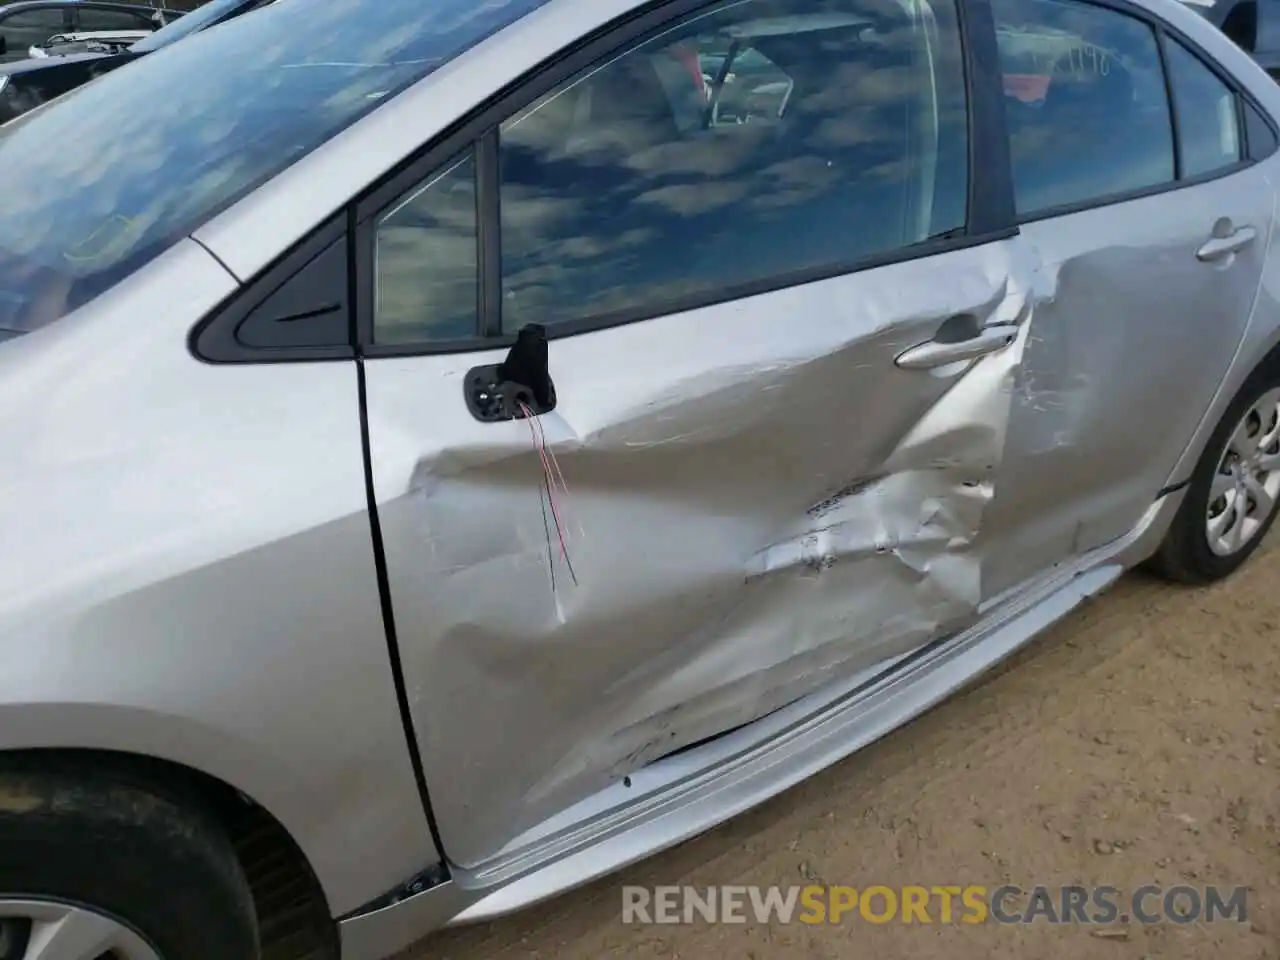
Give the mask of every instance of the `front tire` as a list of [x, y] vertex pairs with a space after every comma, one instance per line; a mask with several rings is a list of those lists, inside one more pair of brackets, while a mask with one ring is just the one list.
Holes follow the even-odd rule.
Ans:
[[38, 768], [0, 770], [0, 960], [259, 960], [259, 948], [254, 903], [233, 849], [213, 818], [196, 803], [86, 770], [42, 770]]
[[1201, 455], [1181, 506], [1163, 542], [1151, 562], [1152, 570], [1167, 579], [1188, 584], [1206, 584], [1228, 577], [1254, 553], [1275, 520], [1280, 499], [1280, 370], [1264, 367], [1251, 376], [1224, 415]]

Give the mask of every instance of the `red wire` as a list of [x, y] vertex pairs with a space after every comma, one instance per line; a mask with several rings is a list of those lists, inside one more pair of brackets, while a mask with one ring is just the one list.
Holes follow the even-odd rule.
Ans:
[[[540, 422], [527, 405], [520, 401], [519, 405], [524, 415], [525, 419], [529, 421], [535, 448], [538, 454], [547, 482], [547, 490], [553, 518], [562, 552], [562, 556], [568, 563], [568, 553], [564, 525], [554, 492], [554, 477], [549, 456], [554, 460], [554, 455], [547, 449], [545, 433]], [[556, 461], [555, 473], [559, 473], [559, 465]], [[563, 477], [561, 473], [561, 484], [563, 484]]]
[[551, 464], [554, 468], [554, 476], [549, 475], [549, 480], [554, 481], [558, 480], [559, 489], [567, 496], [569, 492], [566, 481], [554, 452], [547, 443], [544, 429], [541, 420], [534, 415], [529, 407], [521, 403], [522, 409], [526, 411], [526, 417], [533, 417], [541, 438], [542, 450], [550, 460]]

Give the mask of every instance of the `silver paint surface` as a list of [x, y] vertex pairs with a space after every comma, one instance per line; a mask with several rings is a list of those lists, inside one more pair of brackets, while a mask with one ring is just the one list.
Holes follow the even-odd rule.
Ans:
[[[985, 586], [995, 592], [1012, 587], [1039, 569], [1110, 542], [1132, 528], [1171, 476], [1243, 340], [1257, 297], [1273, 225], [1275, 192], [1263, 168], [1253, 167], [1224, 178], [1163, 194], [1025, 224], [1021, 234], [1041, 263], [1043, 299], [1031, 327], [1011, 417], [1008, 479], [992, 511], [993, 543]], [[1230, 260], [1212, 264], [1199, 262], [1195, 255], [1221, 216], [1257, 230], [1258, 239]]]
[[[480, 919], [550, 896], [707, 828], [819, 770], [953, 692], [1156, 548], [1181, 494], [1152, 505], [1160, 487], [1185, 479], [1227, 403], [1280, 335], [1280, 264], [1269, 247], [1278, 159], [1242, 175], [1025, 227], [1021, 237], [553, 343], [550, 357], [562, 404], [544, 425], [565, 476], [576, 589], [561, 569], [551, 592], [538, 494], [540, 467], [526, 423], [480, 427], [462, 409], [461, 374], [501, 353], [366, 362], [374, 476], [411, 708], [454, 881], [343, 925], [346, 958], [384, 956], [450, 919]], [[236, 288], [233, 279], [194, 243], [184, 243], [122, 286], [53, 327], [0, 346], [0, 747], [98, 747], [166, 758], [215, 775], [255, 798], [285, 825], [315, 868], [335, 915], [357, 908], [438, 859], [415, 788], [387, 660], [366, 508], [354, 363], [204, 367], [186, 353], [186, 332]], [[504, 83], [636, 5], [634, 0], [555, 0], [382, 107], [201, 229], [198, 238], [244, 280]], [[942, 375], [898, 369], [892, 360], [962, 310], [1022, 330], [1014, 345]], [[1220, 60], [1276, 116], [1280, 89], [1242, 52], [1173, 0], [1142, 0]], [[1220, 215], [1258, 225], [1262, 242], [1218, 274], [1188, 257]], [[858, 679], [944, 637], [924, 669], [858, 697]]]
[[1154, 504], [1137, 527], [1118, 542], [1053, 571], [1015, 597], [985, 605], [982, 622], [913, 658], [895, 658], [882, 674], [863, 684], [855, 679], [833, 694], [825, 691], [702, 746], [651, 765], [633, 776], [630, 788], [617, 784], [560, 815], [557, 830], [489, 874], [456, 869], [452, 881], [393, 906], [345, 921], [341, 926], [344, 960], [377, 960], [400, 951], [439, 925], [472, 923], [508, 914], [587, 883], [694, 836], [762, 802], [903, 725], [1013, 653], [1084, 601], [1114, 583], [1128, 566], [1150, 556], [1181, 503], [1182, 493], [1174, 493]]
[[[473, 355], [366, 362], [374, 480], [411, 707], [427, 769], [452, 771], [432, 801], [452, 861], [475, 868], [519, 834], [567, 805], [673, 751], [761, 717], [827, 685], [973, 623], [981, 598], [982, 553], [974, 547], [992, 494], [998, 492], [1006, 423], [1022, 340], [984, 359], [932, 371], [899, 370], [894, 357], [931, 336], [952, 313], [971, 313], [988, 325], [1028, 319], [1032, 271], [1017, 241], [1004, 241], [551, 343], [559, 406], [541, 424], [570, 491], [562, 505], [576, 587], [543, 526], [542, 470], [529, 423], [479, 424], [465, 410], [460, 380], [471, 365], [497, 358]], [[552, 588], [548, 549], [558, 558]]]
[[0, 748], [82, 747], [142, 754], [177, 762], [220, 778], [253, 798], [285, 825], [315, 868], [335, 913], [353, 909], [436, 858], [413, 779], [391, 680], [373, 562], [362, 461], [356, 375], [353, 363], [219, 368], [199, 363], [185, 348], [189, 327], [236, 288], [228, 274], [199, 245], [186, 240], [137, 276], [64, 321], [0, 346], [0, 645]]

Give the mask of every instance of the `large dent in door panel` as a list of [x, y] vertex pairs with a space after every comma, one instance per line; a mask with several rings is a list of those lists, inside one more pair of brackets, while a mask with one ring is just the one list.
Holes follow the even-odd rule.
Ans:
[[[738, 339], [649, 357], [635, 327], [550, 344], [561, 407], [541, 419], [547, 442], [568, 482], [563, 505], [576, 586], [558, 557], [553, 591], [540, 495], [543, 476], [528, 423], [491, 425], [423, 451], [392, 423], [375, 424], [381, 403], [371, 401], [371, 430], [381, 441], [379, 489], [395, 486], [394, 473], [409, 468], [408, 491], [380, 504], [410, 697], [434, 786], [433, 799], [450, 857], [467, 865], [566, 805], [663, 755], [756, 718], [972, 621], [982, 598], [979, 533], [1003, 451], [1013, 382], [1029, 326], [1035, 272], [1011, 244], [966, 252], [954, 271], [938, 270], [932, 292], [887, 286], [845, 303], [839, 281], [825, 285], [837, 318], [785, 330], [739, 315]], [[929, 337], [949, 307], [981, 315], [985, 323], [1024, 323], [1017, 341], [1000, 352], [937, 374], [897, 370], [892, 357]], [[685, 322], [734, 325], [729, 304], [719, 317], [694, 314]], [[415, 611], [406, 631], [401, 610]]]

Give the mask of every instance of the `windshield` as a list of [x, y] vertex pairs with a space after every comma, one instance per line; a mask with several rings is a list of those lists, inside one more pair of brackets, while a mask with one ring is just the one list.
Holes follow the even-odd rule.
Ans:
[[545, 0], [277, 0], [265, 7], [159, 49], [125, 68], [107, 73], [73, 93], [0, 128], [0, 163], [5, 187], [0, 208], [0, 328], [28, 331], [53, 321], [99, 295], [193, 231], [225, 207], [319, 146], [376, 106], [515, 19], [541, 5]]
[[237, 12], [253, 8], [271, 0], [211, 0], [202, 7], [171, 22], [131, 47], [134, 52], [147, 53], [169, 44]]

